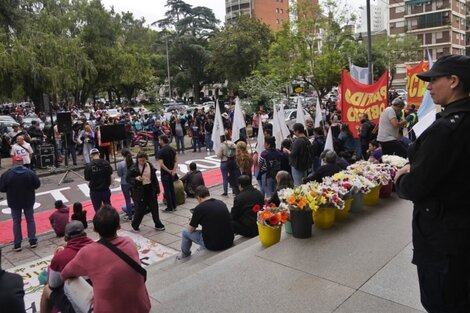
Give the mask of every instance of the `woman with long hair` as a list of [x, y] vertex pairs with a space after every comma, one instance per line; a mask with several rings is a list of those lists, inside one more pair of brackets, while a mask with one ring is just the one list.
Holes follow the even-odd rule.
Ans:
[[251, 179], [252, 175], [252, 174], [251, 170], [253, 165], [253, 160], [250, 154], [248, 153], [247, 149], [247, 145], [244, 141], [239, 141], [236, 145], [236, 163], [239, 169], [240, 169], [241, 175], [246, 175], [250, 177]]
[[117, 174], [121, 179], [120, 183], [122, 192], [125, 200], [125, 204], [122, 208], [127, 215], [127, 219], [131, 220], [134, 214], [134, 210], [131, 199], [131, 190], [132, 186], [126, 181], [128, 171], [134, 163], [132, 158], [132, 154], [129, 150], [125, 148], [126, 149], [122, 149], [121, 153], [124, 159], [118, 163], [117, 168]]
[[127, 174], [127, 181], [131, 186], [131, 192], [134, 203], [135, 211], [132, 223], [132, 227], [134, 231], [139, 231], [140, 224], [147, 210], [151, 212], [154, 225], [156, 230], [161, 231], [166, 229], [160, 220], [158, 206], [157, 198], [160, 192], [159, 182], [156, 175], [156, 169], [148, 160], [148, 155], [142, 151], [137, 153], [137, 162], [130, 167]]
[[94, 148], [95, 146], [95, 134], [92, 130], [91, 126], [87, 123], [84, 128], [80, 133], [80, 139], [83, 143], [83, 155], [85, 163], [86, 164], [90, 163], [91, 159], [90, 158], [90, 150]]

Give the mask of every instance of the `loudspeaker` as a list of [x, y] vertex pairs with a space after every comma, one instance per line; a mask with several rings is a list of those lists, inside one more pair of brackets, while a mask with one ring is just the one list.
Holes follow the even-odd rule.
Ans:
[[53, 145], [50, 145], [44, 144], [40, 146], [38, 146], [38, 154], [41, 155], [49, 155], [53, 154]]
[[104, 142], [108, 142], [124, 140], [126, 139], [126, 135], [125, 126], [124, 124], [115, 124], [111, 125], [104, 125], [100, 127], [101, 137], [101, 141]]
[[51, 153], [51, 155], [37, 155], [36, 158], [36, 166], [39, 168], [46, 168], [54, 165], [54, 157]]
[[60, 112], [58, 113], [57, 114], [57, 119], [58, 131], [62, 133], [71, 133], [72, 131], [72, 123], [71, 112]]

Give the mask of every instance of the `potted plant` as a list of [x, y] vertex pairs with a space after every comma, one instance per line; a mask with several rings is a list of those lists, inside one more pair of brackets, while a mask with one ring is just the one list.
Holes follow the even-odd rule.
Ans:
[[270, 203], [263, 206], [257, 205], [253, 206], [252, 210], [257, 214], [257, 221], [259, 236], [260, 241], [263, 246], [268, 247], [280, 241], [280, 238], [282, 226], [287, 220], [289, 216], [289, 212], [286, 208], [278, 207], [274, 203]]
[[383, 168], [380, 164], [376, 164], [366, 161], [360, 161], [349, 166], [348, 165], [348, 169], [359, 175], [360, 175], [366, 178], [374, 184], [374, 187], [370, 191], [364, 195], [364, 204], [370, 206], [376, 205], [379, 200], [380, 187], [389, 183], [391, 179], [391, 176], [389, 171], [383, 169]]
[[312, 209], [315, 205], [315, 199], [316, 195], [303, 185], [295, 188], [286, 188], [279, 191], [279, 197], [285, 206], [289, 209], [290, 215], [290, 220], [292, 228], [292, 235], [296, 238], [309, 238], [312, 234]]
[[339, 194], [346, 194], [346, 190], [342, 186], [335, 184], [329, 184], [324, 182], [319, 184], [311, 184], [309, 188], [314, 188], [317, 196], [315, 200], [317, 204], [316, 208], [313, 211], [313, 215], [312, 215], [314, 223], [317, 228], [326, 229], [331, 227], [334, 223], [336, 210], [343, 210], [344, 206], [344, 201]]

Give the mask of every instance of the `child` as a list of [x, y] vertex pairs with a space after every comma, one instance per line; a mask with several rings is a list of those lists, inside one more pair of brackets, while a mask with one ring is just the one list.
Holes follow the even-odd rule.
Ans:
[[85, 229], [86, 229], [88, 225], [87, 222], [87, 217], [86, 219], [87, 211], [85, 210], [83, 210], [82, 204], [79, 202], [75, 202], [73, 205], [73, 209], [72, 220], [76, 220], [81, 221]]
[[49, 219], [52, 227], [56, 233], [57, 237], [63, 237], [65, 234], [65, 227], [69, 220], [69, 208], [63, 204], [62, 200], [57, 200], [55, 203], [55, 207], [56, 211], [50, 215]]

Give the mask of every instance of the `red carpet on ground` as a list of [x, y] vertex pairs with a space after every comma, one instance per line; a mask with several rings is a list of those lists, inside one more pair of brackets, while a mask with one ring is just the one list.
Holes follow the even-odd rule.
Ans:
[[[39, 235], [49, 231], [52, 229], [48, 218], [55, 209], [51, 209], [49, 210], [34, 214], [36, 226], [36, 234]], [[0, 244], [5, 244], [13, 241], [13, 221], [11, 219], [6, 221], [0, 222]], [[203, 172], [204, 182], [208, 187], [216, 185], [222, 182], [221, 171], [218, 169]], [[122, 211], [121, 206], [125, 205], [124, 195], [120, 192], [112, 193], [111, 200], [112, 205], [120, 212]], [[82, 201], [83, 209], [87, 211], [87, 219], [91, 220], [95, 214], [92, 204], [90, 200]], [[27, 238], [26, 223], [23, 215], [22, 222], [22, 226], [23, 238]], [[72, 213], [72, 204], [68, 204], [70, 207], [70, 217]], [[163, 197], [162, 192], [158, 198], [161, 201]], [[163, 188], [160, 189], [163, 191]]]

